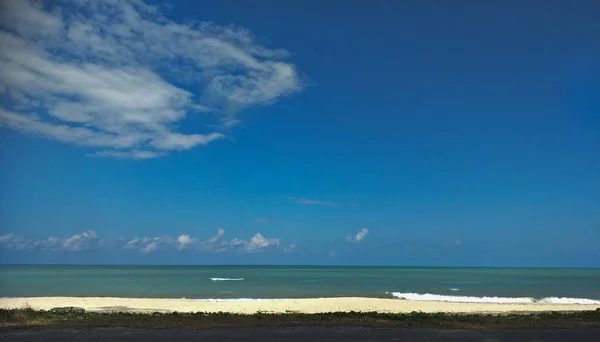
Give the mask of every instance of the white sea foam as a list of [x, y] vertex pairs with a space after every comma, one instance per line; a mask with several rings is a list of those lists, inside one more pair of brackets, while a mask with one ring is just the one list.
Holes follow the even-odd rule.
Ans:
[[457, 288], [449, 288], [450, 291], [459, 291], [459, 289]]
[[411, 293], [391, 292], [393, 296], [401, 299], [419, 301], [438, 301], [445, 302], [468, 303], [500, 303], [504, 304], [509, 303], [534, 303], [569, 304], [600, 304], [600, 301], [591, 299], [581, 298], [566, 298], [550, 297], [538, 299], [530, 297], [486, 297], [464, 296], [453, 296], [433, 294], [426, 293], [426, 294]]
[[558, 297], [548, 297], [538, 300], [538, 302], [557, 304], [600, 304], [600, 300], [596, 300], [584, 298], [578, 298]]
[[213, 281], [240, 281], [244, 280], [244, 278], [209, 278]]

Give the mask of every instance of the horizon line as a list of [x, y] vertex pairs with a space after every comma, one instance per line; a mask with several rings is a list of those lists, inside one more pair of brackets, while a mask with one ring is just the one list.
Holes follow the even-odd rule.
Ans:
[[600, 266], [471, 266], [425, 265], [421, 266], [409, 265], [361, 265], [339, 264], [65, 264], [59, 263], [55, 264], [15, 263], [8, 264], [0, 263], [0, 267], [9, 266], [67, 266], [110, 267], [116, 267], [120, 266], [125, 267], [213, 267], [217, 266], [224, 267], [349, 267], [386, 268], [486, 268], [509, 269], [600, 269]]

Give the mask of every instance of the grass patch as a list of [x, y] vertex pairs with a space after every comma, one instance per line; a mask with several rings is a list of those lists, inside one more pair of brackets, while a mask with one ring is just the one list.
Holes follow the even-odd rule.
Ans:
[[101, 313], [97, 312], [75, 313], [62, 313], [25, 308], [9, 310], [0, 309], [0, 330], [17, 329], [78, 328], [107, 327], [142, 328], [151, 329], [180, 329], [197, 330], [227, 328], [277, 327], [292, 326], [331, 326], [392, 327], [435, 328], [452, 329], [488, 329], [555, 328], [600, 328], [600, 309], [593, 311], [565, 312], [548, 312], [524, 314], [458, 314], [413, 312], [406, 314], [400, 313], [396, 314], [371, 312], [338, 312], [311, 314], [303, 314], [295, 312], [280, 314], [260, 312], [252, 315], [237, 314], [220, 312], [216, 313], [197, 312], [193, 313], [139, 313], [121, 312]]

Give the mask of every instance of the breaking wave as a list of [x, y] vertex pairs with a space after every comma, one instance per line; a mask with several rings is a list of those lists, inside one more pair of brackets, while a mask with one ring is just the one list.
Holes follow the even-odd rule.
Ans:
[[490, 297], [460, 296], [455, 296], [432, 294], [427, 293], [425, 294], [411, 293], [391, 292], [392, 295], [397, 298], [406, 300], [423, 301], [438, 301], [445, 302], [468, 303], [500, 303], [504, 304], [509, 303], [537, 303], [560, 304], [600, 304], [600, 301], [591, 299], [583, 298], [555, 297], [546, 297], [537, 299], [532, 297]]
[[210, 278], [211, 280], [216, 282], [219, 281], [242, 281], [245, 279], [243, 278]]

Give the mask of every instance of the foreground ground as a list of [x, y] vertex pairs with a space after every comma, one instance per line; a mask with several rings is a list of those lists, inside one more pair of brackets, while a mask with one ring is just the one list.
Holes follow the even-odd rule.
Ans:
[[259, 313], [251, 315], [224, 313], [181, 313], [175, 312], [166, 314], [158, 313], [106, 313], [90, 312], [84, 313], [39, 311], [31, 309], [0, 309], [0, 329], [4, 331], [12, 330], [94, 328], [115, 328], [170, 329], [203, 330], [237, 328], [238, 329], [267, 327], [271, 328], [286, 327], [357, 327], [390, 328], [453, 329], [488, 330], [493, 329], [600, 329], [600, 309], [593, 311], [563, 312], [549, 312], [522, 314], [469, 314], [425, 313], [417, 312], [405, 314], [391, 314], [372, 312], [338, 312], [315, 314], [305, 314], [295, 313], [279, 314]]
[[0, 332], [0, 341], [31, 341], [58, 342], [75, 340], [80, 341], [145, 341], [149, 342], [160, 341], [202, 341], [206, 342], [236, 340], [253, 342], [276, 341], [298, 342], [303, 341], [342, 341], [346, 342], [389, 341], [452, 341], [481, 342], [520, 341], [557, 342], [561, 341], [594, 342], [600, 340], [600, 329], [548, 330], [486, 330], [482, 331], [466, 330], [412, 329], [336, 328], [299, 327], [295, 328], [267, 328], [196, 331], [164, 330], [153, 330], [118, 328], [69, 329], [57, 330], [5, 332]]

